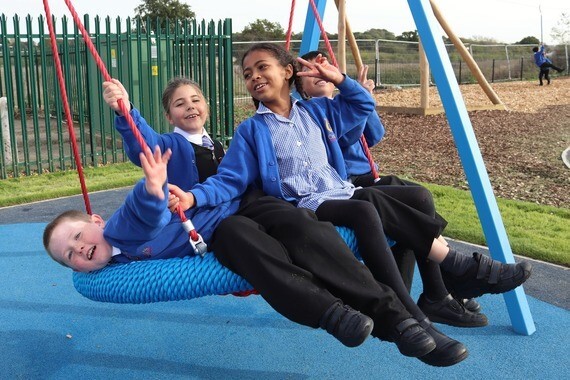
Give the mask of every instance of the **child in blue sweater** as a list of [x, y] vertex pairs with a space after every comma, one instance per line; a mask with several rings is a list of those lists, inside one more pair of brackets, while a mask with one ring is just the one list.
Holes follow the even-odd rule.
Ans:
[[554, 65], [550, 59], [546, 56], [545, 47], [542, 43], [540, 48], [536, 47], [533, 48], [533, 56], [536, 66], [539, 67], [539, 85], [542, 86], [543, 84], [543, 78], [547, 79], [547, 84], [550, 84], [551, 82], [549, 75], [550, 69], [551, 68], [559, 72], [559, 73], [565, 70]]
[[[384, 176], [376, 180], [371, 172], [370, 163], [365, 152], [365, 148], [360, 140], [353, 144], [345, 144], [342, 137], [339, 142], [344, 156], [349, 180], [357, 187], [375, 186], [382, 191], [378, 195], [384, 197], [384, 202], [378, 204], [384, 208], [380, 212], [383, 223], [389, 223], [390, 218], [397, 217], [400, 224], [404, 224], [408, 221], [392, 210], [394, 202], [409, 206], [414, 216], [413, 223], [420, 219], [423, 224], [437, 224], [442, 231], [448, 223], [436, 212], [431, 193], [424, 187], [409, 181], [405, 181], [395, 176]], [[462, 300], [457, 300], [449, 295], [438, 264], [420, 257], [416, 257], [420, 274], [423, 282], [424, 293], [419, 298], [419, 305], [429, 318], [433, 321], [461, 327], [478, 327], [488, 325], [487, 317], [479, 312], [475, 306], [481, 306], [473, 299], [464, 303], [475, 309], [474, 311], [467, 309]], [[334, 95], [334, 84], [308, 77], [303, 77], [298, 83], [297, 91], [306, 99], [325, 97], [332, 99]], [[404, 281], [409, 290], [414, 268], [414, 260], [406, 260], [405, 256], [410, 248], [406, 246], [407, 241], [400, 241], [392, 248]], [[383, 137], [385, 129], [376, 111], [366, 121], [363, 134], [369, 146], [375, 145]], [[367, 78], [367, 67], [363, 66], [359, 74], [359, 81], [372, 95], [374, 86]], [[325, 54], [319, 51], [311, 51], [300, 57], [313, 63], [319, 55], [327, 59]], [[438, 239], [447, 245], [441, 234]]]
[[149, 125], [136, 108], [131, 106], [128, 93], [120, 82], [116, 79], [103, 83], [103, 97], [106, 103], [116, 112], [115, 127], [122, 137], [127, 155], [133, 163], [140, 166], [139, 155], [142, 149], [129, 125], [125, 116], [120, 114], [118, 103], [119, 99], [123, 100], [139, 132], [148, 146], [159, 146], [162, 150], [171, 149], [173, 153], [168, 165], [168, 177], [169, 183], [178, 186], [184, 190], [188, 190], [195, 184], [216, 173], [217, 167], [225, 152], [221, 143], [209, 135], [205, 127], [209, 114], [208, 105], [199, 85], [190, 79], [182, 77], [175, 77], [169, 81], [162, 95], [162, 103], [166, 118], [173, 127], [173, 131], [169, 133], [159, 134]]
[[[144, 179], [137, 183], [122, 205], [106, 222], [97, 214], [89, 215], [83, 212], [73, 210], [62, 213], [46, 226], [43, 236], [44, 247], [55, 261], [76, 271], [87, 272], [98, 270], [110, 263], [122, 263], [141, 260], [181, 257], [193, 254], [188, 235], [182, 227], [180, 218], [168, 211], [168, 193], [166, 168], [171, 155], [170, 149], [163, 154], [157, 146], [153, 155], [149, 147], [140, 154], [139, 160], [145, 175]], [[216, 212], [186, 213], [200, 229], [205, 238], [209, 239], [217, 222], [224, 217], [226, 211], [218, 209]]]

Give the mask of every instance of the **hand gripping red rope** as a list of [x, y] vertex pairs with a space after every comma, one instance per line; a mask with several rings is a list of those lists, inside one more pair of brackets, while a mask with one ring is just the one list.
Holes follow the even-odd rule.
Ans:
[[[50, 33], [53, 54], [56, 60], [57, 73], [63, 101], [70, 130], [72, 145], [74, 145], [74, 152], [77, 151], [75, 136], [73, 130], [73, 125], [65, 88], [61, 66], [57, 50], [57, 45], [52, 20], [51, 14], [47, 0], [43, 0], [47, 20]], [[95, 48], [88, 33], [81, 22], [77, 13], [69, 0], [64, 0], [73, 18], [76, 25], [81, 32], [85, 43], [102, 75], [105, 81], [111, 81], [111, 77]], [[203, 256], [207, 251], [207, 246], [202, 237], [198, 234], [190, 220], [188, 220], [183, 211], [178, 207], [178, 214], [183, 223], [183, 227], [189, 235], [189, 240], [195, 253]], [[147, 145], [139, 131], [122, 99], [118, 99], [118, 105], [123, 115], [124, 115], [135, 137], [142, 149], [146, 149]], [[79, 172], [80, 164], [79, 156], [77, 152], [75, 159], [77, 163]], [[82, 183], [82, 190], [85, 198], [87, 192]], [[82, 170], [80, 174], [80, 179], [82, 179]], [[90, 206], [85, 205], [89, 208], [88, 214], [90, 212]]]

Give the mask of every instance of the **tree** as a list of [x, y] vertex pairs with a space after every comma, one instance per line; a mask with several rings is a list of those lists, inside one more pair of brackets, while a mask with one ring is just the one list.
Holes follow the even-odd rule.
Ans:
[[396, 40], [402, 41], [417, 42], [419, 41], [419, 38], [417, 30], [413, 30], [415, 31], [410, 31], [404, 32], [400, 35], [396, 37]]
[[369, 39], [378, 39], [391, 40], [395, 40], [396, 38], [395, 34], [385, 29], [380, 29], [374, 28], [366, 31], [362, 33], [355, 32], [354, 34], [356, 38]]
[[[176, 22], [182, 25], [185, 20], [191, 20], [195, 18], [195, 12], [193, 12], [188, 4], [184, 4], [177, 0], [143, 0], [141, 4], [135, 8], [136, 16], [142, 20], [151, 19], [151, 31], [157, 32], [156, 18], [160, 18], [160, 24], [159, 28], [161, 32], [165, 31], [167, 19], [172, 20], [177, 20]], [[171, 29], [174, 29], [175, 24], [171, 23]]]
[[570, 44], [570, 14], [562, 12], [560, 20], [559, 18], [556, 26], [552, 28], [551, 32], [551, 36], [554, 41], [558, 44]]
[[270, 21], [266, 19], [257, 19], [245, 27], [241, 33], [235, 33], [233, 38], [237, 41], [268, 41], [283, 40], [285, 37], [285, 32], [283, 28], [279, 23]]
[[524, 45], [522, 44], [531, 45], [539, 45], [540, 43], [539, 39], [533, 36], [528, 36], [518, 41], [520, 42], [516, 42], [516, 44], [519, 44]]

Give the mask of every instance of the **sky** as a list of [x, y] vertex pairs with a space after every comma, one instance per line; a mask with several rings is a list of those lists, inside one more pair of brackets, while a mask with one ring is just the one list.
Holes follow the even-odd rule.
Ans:
[[[541, 33], [546, 44], [552, 43], [551, 31], [557, 24], [563, 12], [570, 15], [570, 3], [566, 0], [482, 0], [472, 1], [450, 0], [434, 0], [454, 34], [463, 38], [471, 38], [484, 37], [493, 39], [500, 43], [515, 43], [528, 36], [533, 36], [541, 40]], [[198, 20], [218, 20], [231, 17], [233, 32], [240, 32], [249, 24], [258, 19], [265, 19], [279, 23], [287, 31], [292, 0], [179, 0], [190, 5]], [[363, 32], [372, 28], [385, 29], [397, 35], [416, 29], [407, 1], [346, 0], [346, 13], [353, 32]], [[135, 14], [134, 10], [143, 0], [72, 0], [71, 3], [79, 15], [85, 14], [126, 18]], [[44, 14], [43, 0], [0, 0], [0, 12], [10, 18], [16, 14], [22, 18], [29, 14], [33, 16]], [[327, 0], [323, 22], [326, 31], [337, 34], [338, 16], [334, 0]], [[293, 33], [301, 32], [304, 26], [309, 0], [296, 0]], [[70, 14], [63, 0], [49, 0], [49, 5], [52, 15], [59, 17]]]

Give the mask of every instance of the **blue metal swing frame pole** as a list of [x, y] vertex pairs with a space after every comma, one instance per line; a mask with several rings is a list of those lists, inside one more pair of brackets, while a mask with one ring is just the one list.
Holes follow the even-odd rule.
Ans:
[[[440, 27], [433, 13], [429, 0], [407, 0], [430, 66], [431, 71], [438, 89], [462, 164], [467, 178], [486, 240], [492, 257], [502, 262], [511, 263], [515, 262], [505, 229], [476, 138], [447, 53], [440, 34]], [[514, 331], [523, 335], [532, 335], [536, 330], [523, 287], [522, 286], [503, 295]], [[299, 54], [318, 49], [320, 31], [310, 4], [309, 5], [303, 37]], [[322, 20], [327, 0], [315, 0], [319, 14]]]

